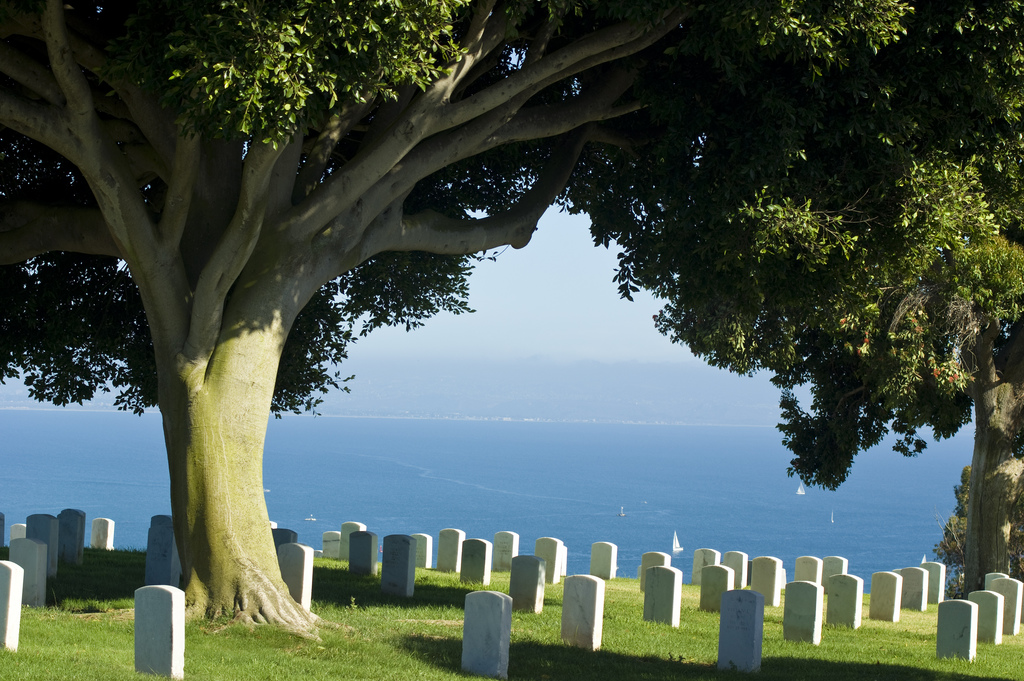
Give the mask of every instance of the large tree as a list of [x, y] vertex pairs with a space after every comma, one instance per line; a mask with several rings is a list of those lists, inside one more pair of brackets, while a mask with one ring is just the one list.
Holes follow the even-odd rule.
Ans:
[[[846, 46], [841, 62], [812, 69], [782, 60], [771, 64], [711, 35], [706, 48], [732, 67], [727, 77], [680, 90], [700, 107], [665, 109], [677, 141], [662, 140], [661, 151], [617, 178], [636, 187], [631, 197], [593, 195], [577, 203], [594, 217], [596, 233], [623, 244], [622, 290], [648, 286], [668, 301], [657, 322], [661, 330], [716, 365], [742, 372], [768, 369], [783, 392], [783, 434], [795, 456], [789, 471], [808, 483], [834, 489], [848, 476], [855, 454], [896, 432], [896, 450], [911, 456], [925, 449], [922, 428], [946, 438], [973, 420], [975, 429], [964, 569], [968, 591], [979, 588], [985, 572], [1007, 571], [1010, 514], [1024, 491], [1024, 244], [1020, 110], [1024, 81], [1024, 10], [1016, 2], [918, 4], [904, 19], [906, 35], [876, 51], [860, 43]], [[802, 405], [793, 389], [808, 385], [812, 403]], [[694, 140], [687, 155], [679, 153], [685, 140]]]
[[[35, 397], [66, 403], [112, 387], [126, 409], [158, 405], [163, 417], [175, 528], [192, 612], [309, 627], [312, 619], [288, 597], [278, 571], [262, 493], [261, 459], [267, 419], [272, 409], [301, 409], [315, 402], [318, 387], [341, 382], [330, 367], [343, 356], [356, 322], [416, 324], [439, 308], [464, 310], [466, 256], [504, 245], [525, 247], [543, 211], [554, 202], [594, 213], [602, 240], [617, 217], [638, 229], [619, 235], [626, 254], [686, 248], [685, 240], [643, 221], [694, 199], [728, 202], [713, 186], [687, 185], [689, 174], [718, 148], [767, 148], [783, 133], [823, 119], [819, 99], [836, 102], [894, 85], [857, 81], [864, 68], [909, 29], [912, 8], [897, 0], [711, 3], [560, 0], [528, 3], [491, 0], [317, 1], [76, 3], [24, 0], [0, 5], [0, 152], [0, 248], [4, 376], [23, 372]], [[778, 155], [762, 154], [741, 167], [717, 167], [723, 178], [768, 176], [780, 166]], [[887, 112], [860, 107], [849, 119], [853, 136], [891, 127]], [[811, 83], [808, 101], [771, 106], [771, 90], [792, 88], [795, 81]], [[905, 119], [930, 130], [945, 111], [925, 107]], [[974, 84], [983, 100], [1002, 72], [992, 72]], [[951, 27], [921, 31], [925, 43], [951, 37]], [[640, 280], [628, 258], [622, 273], [627, 291]]]

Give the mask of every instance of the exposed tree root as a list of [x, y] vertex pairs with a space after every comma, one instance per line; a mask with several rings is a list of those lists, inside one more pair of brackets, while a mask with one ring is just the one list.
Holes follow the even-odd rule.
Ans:
[[193, 576], [186, 590], [188, 603], [187, 616], [191, 618], [212, 620], [227, 616], [232, 618], [231, 623], [250, 626], [267, 625], [278, 627], [305, 638], [318, 639], [317, 630], [319, 626], [328, 624], [316, 615], [302, 608], [288, 593], [282, 581], [269, 579], [265, 573], [250, 566], [232, 582], [232, 588], [214, 592]]

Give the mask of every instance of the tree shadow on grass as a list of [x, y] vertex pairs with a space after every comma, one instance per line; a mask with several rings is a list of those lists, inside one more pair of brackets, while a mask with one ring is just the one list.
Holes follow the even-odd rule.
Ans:
[[145, 552], [138, 550], [107, 551], [98, 549], [85, 549], [82, 566], [59, 562], [57, 576], [47, 579], [47, 605], [55, 606], [74, 611], [93, 611], [105, 609], [104, 602], [134, 600], [134, 591], [145, 585]]
[[[947, 672], [895, 665], [835, 662], [802, 658], [767, 658], [762, 661], [761, 671], [753, 677], [749, 673], [717, 670], [716, 665], [651, 657], [638, 657], [604, 651], [591, 652], [565, 645], [552, 645], [533, 642], [512, 642], [509, 651], [508, 678], [542, 681], [592, 681], [596, 679], [622, 679], [652, 681], [666, 681], [714, 679], [747, 679], [790, 681], [815, 681], [823, 679], [830, 681], [951, 681], [957, 679], [973, 679], [977, 681], [1007, 681], [1003, 678], [967, 676], [951, 671]], [[440, 669], [457, 672], [461, 669], [462, 639], [422, 635], [404, 636], [400, 644], [408, 653]]]
[[349, 606], [353, 601], [360, 606], [388, 605], [401, 607], [448, 606], [463, 608], [466, 594], [482, 589], [481, 584], [462, 584], [456, 582], [450, 585], [425, 584], [417, 582], [414, 587], [414, 598], [408, 598], [382, 593], [380, 576], [355, 575], [345, 569], [314, 567], [312, 600], [342, 606]]

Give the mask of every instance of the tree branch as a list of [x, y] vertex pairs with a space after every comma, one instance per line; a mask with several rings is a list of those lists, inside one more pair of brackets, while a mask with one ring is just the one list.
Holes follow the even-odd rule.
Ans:
[[292, 198], [296, 190], [297, 174], [302, 153], [303, 139], [303, 132], [296, 132], [288, 143], [280, 143], [283, 147], [277, 159], [268, 184], [267, 216], [276, 216], [284, 212], [292, 206]]
[[325, 171], [335, 147], [369, 111], [375, 103], [371, 101], [365, 103], [346, 106], [341, 112], [330, 119], [321, 131], [312, 149], [307, 155], [306, 163], [299, 172], [295, 184], [292, 200], [296, 204], [311, 193], [319, 182]]
[[62, 107], [65, 103], [65, 98], [51, 72], [43, 66], [20, 51], [12, 48], [6, 43], [0, 42], [0, 69], [14, 80], [53, 106]]
[[1024, 388], [1024, 320], [1019, 320], [1011, 326], [1008, 341], [995, 353], [995, 366], [1004, 379], [1013, 385]]
[[[1001, 325], [998, 320], [991, 318], [985, 318], [979, 321], [983, 323], [982, 331], [974, 337], [971, 349], [972, 357], [968, 361], [973, 360], [975, 380], [972, 385], [983, 393], [989, 387], [995, 385], [1000, 379], [996, 364], [994, 348], [995, 342], [1000, 333]], [[975, 402], [979, 398], [975, 397]]]
[[0, 89], [0, 125], [4, 125], [53, 149], [75, 164], [82, 159], [81, 144], [70, 134], [61, 110], [53, 106], [21, 97], [7, 90]]
[[65, 20], [63, 2], [59, 0], [47, 0], [42, 18], [42, 30], [50, 61], [51, 70], [67, 101], [67, 110], [75, 116], [89, 115], [94, 112], [90, 87], [73, 53]]
[[449, 218], [431, 210], [368, 228], [361, 249], [362, 261], [382, 251], [418, 250], [441, 254], [470, 254], [505, 245], [521, 248], [528, 244], [540, 218], [566, 185], [587, 140], [588, 129], [580, 129], [570, 135], [555, 149], [537, 181], [514, 205], [504, 212], [483, 219], [461, 220]]
[[186, 225], [195, 183], [199, 174], [201, 146], [199, 135], [181, 135], [178, 139], [175, 152], [174, 165], [171, 173], [161, 218], [158, 226], [160, 242], [165, 249], [178, 251]]
[[450, 105], [447, 111], [434, 119], [430, 134], [461, 125], [503, 104], [515, 96], [526, 93], [533, 94], [553, 83], [598, 65], [633, 54], [653, 44], [678, 25], [688, 12], [676, 10], [667, 15], [661, 28], [645, 31], [643, 27], [629, 22], [623, 22], [594, 32], [566, 47], [549, 54], [499, 82], [464, 100]]
[[507, 32], [508, 22], [504, 14], [495, 15], [493, 11], [497, 0], [478, 0], [470, 24], [462, 40], [463, 53], [457, 61], [450, 65], [450, 73], [432, 86], [444, 91], [446, 96], [450, 97], [452, 93], [461, 87], [466, 78], [475, 72], [476, 65], [502, 43]]
[[[605, 77], [579, 97], [569, 103], [555, 106], [540, 106], [521, 110], [502, 126], [500, 118], [496, 124], [493, 119], [503, 116], [502, 110], [497, 110], [461, 128], [435, 137], [421, 144], [403, 160], [401, 164], [376, 186], [364, 193], [363, 204], [367, 214], [371, 215], [391, 202], [397, 195], [407, 192], [421, 179], [440, 169], [453, 163], [505, 144], [517, 141], [556, 137], [593, 122], [607, 119], [615, 113], [614, 103], [633, 83], [636, 74], [620, 69]], [[517, 101], [509, 102], [508, 108], [516, 107]], [[635, 110], [636, 106], [627, 106], [626, 110]]]
[[108, 230], [101, 212], [95, 208], [73, 207], [53, 207], [22, 201], [0, 203], [0, 263], [5, 265], [23, 262], [41, 254], [54, 251], [62, 251], [120, 257], [120, 253]]
[[203, 361], [211, 356], [220, 331], [224, 302], [228, 291], [247, 262], [259, 238], [265, 214], [269, 182], [277, 160], [284, 150], [284, 145], [259, 143], [250, 146], [243, 165], [242, 183], [236, 210], [227, 228], [200, 274], [194, 295], [190, 327], [183, 354], [190, 361]]

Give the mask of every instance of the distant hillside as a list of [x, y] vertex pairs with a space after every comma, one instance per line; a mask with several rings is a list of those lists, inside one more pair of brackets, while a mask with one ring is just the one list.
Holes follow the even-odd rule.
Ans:
[[[331, 416], [398, 416], [418, 418], [449, 418], [663, 423], [775, 426], [778, 420], [778, 393], [765, 376], [742, 377], [696, 363], [622, 363], [533, 361], [497, 362], [469, 361], [386, 361], [379, 359], [350, 360], [342, 369], [343, 375], [357, 375], [348, 385], [352, 393], [332, 392], [318, 411]], [[0, 408], [54, 408], [31, 400], [24, 385], [11, 379], [0, 388]], [[105, 394], [83, 407], [70, 408], [113, 409], [113, 395]]]

